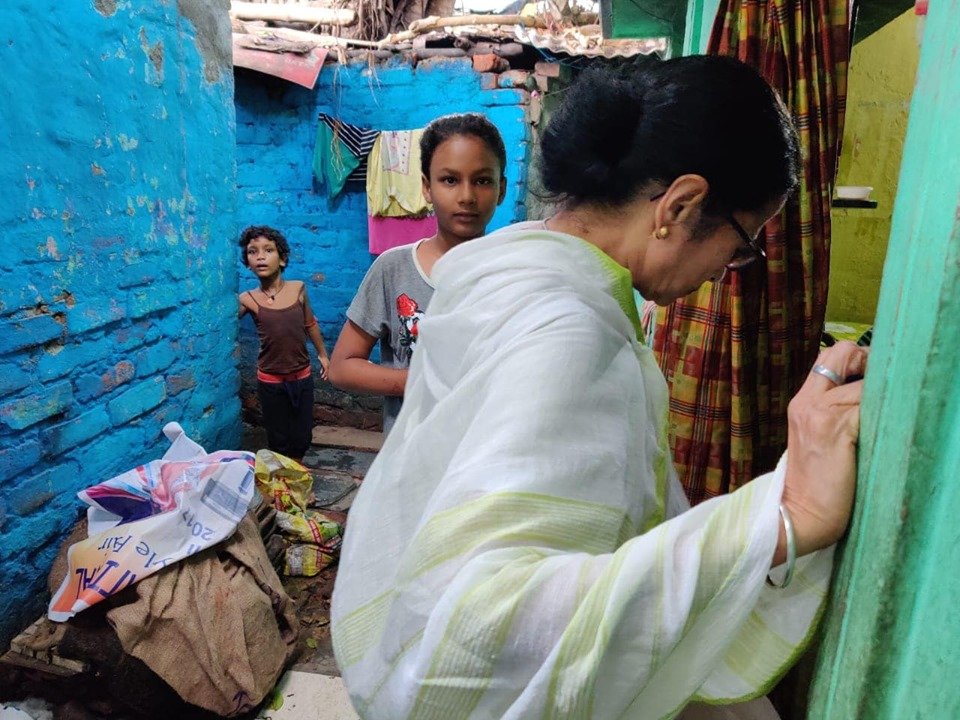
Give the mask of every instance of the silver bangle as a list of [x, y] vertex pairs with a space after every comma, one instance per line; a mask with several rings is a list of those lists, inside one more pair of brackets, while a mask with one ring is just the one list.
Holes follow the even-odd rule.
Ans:
[[767, 575], [767, 583], [773, 587], [781, 589], [788, 587], [792, 580], [795, 568], [796, 560], [796, 543], [793, 525], [789, 514], [782, 502], [779, 506], [779, 514], [784, 527], [786, 542], [786, 570], [782, 580], [778, 585]]

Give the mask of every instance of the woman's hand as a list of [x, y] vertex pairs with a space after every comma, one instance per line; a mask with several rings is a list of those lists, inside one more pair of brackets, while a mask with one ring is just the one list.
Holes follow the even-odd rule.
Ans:
[[[827, 377], [812, 371], [805, 383], [790, 403], [788, 410], [788, 449], [786, 479], [782, 501], [793, 520], [798, 556], [830, 546], [839, 540], [846, 531], [851, 516], [856, 480], [856, 448], [859, 432], [859, 414], [863, 380], [858, 380], [837, 385]], [[841, 378], [863, 377], [867, 362], [867, 350], [849, 342], [841, 342], [823, 351], [816, 363], [831, 370]], [[780, 563], [786, 555], [782, 531], [773, 565]]]

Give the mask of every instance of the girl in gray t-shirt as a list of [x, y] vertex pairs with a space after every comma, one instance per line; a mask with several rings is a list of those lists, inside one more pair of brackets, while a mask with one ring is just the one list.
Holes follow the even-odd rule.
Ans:
[[[429, 277], [436, 261], [456, 245], [482, 236], [497, 206], [502, 202], [506, 188], [506, 151], [501, 137], [495, 126], [481, 114], [448, 115], [433, 121], [425, 129], [420, 142], [424, 197], [433, 205], [439, 227], [435, 236], [382, 253], [371, 266], [347, 312], [347, 318], [332, 354], [329, 372], [330, 382], [344, 390], [384, 395], [384, 434], [388, 433], [400, 409], [410, 361], [418, 336], [418, 324], [434, 291]], [[368, 358], [378, 341], [381, 349], [381, 365], [371, 363]]]

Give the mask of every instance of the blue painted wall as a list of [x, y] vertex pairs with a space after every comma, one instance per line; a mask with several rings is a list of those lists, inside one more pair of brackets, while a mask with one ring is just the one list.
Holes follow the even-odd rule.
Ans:
[[[291, 259], [285, 277], [304, 281], [330, 351], [345, 319], [345, 312], [373, 258], [368, 252], [366, 198], [362, 188], [353, 189], [330, 201], [323, 190], [314, 186], [311, 168], [318, 112], [326, 112], [347, 122], [384, 129], [408, 129], [422, 127], [440, 115], [462, 112], [482, 112], [496, 124], [504, 138], [508, 156], [506, 196], [488, 229], [492, 230], [525, 218], [524, 202], [528, 152], [527, 91], [497, 86], [497, 75], [475, 73], [469, 59], [423, 61], [415, 68], [401, 62], [369, 68], [365, 62], [346, 65], [326, 64], [313, 91], [251, 71], [236, 70], [237, 157], [238, 169], [238, 228], [253, 224], [273, 225], [285, 233], [291, 245]], [[252, 322], [246, 320], [241, 324], [242, 370], [245, 402], [252, 396], [257, 341]], [[240, 262], [236, 249], [241, 289], [255, 285], [255, 278]], [[318, 382], [318, 399], [329, 398], [329, 388]]]
[[46, 575], [61, 538], [79, 516], [76, 491], [156, 456], [166, 447], [160, 428], [175, 418], [209, 448], [234, 446], [239, 438], [238, 374], [235, 366], [236, 312], [234, 114], [227, 0], [132, 3], [113, 0], [7, 0], [0, 25], [0, 158], [0, 222], [6, 259], [0, 267], [0, 573], [0, 647], [44, 609]]

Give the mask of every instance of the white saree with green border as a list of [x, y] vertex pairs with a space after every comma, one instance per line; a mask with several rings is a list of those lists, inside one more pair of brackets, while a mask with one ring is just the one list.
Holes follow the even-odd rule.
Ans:
[[738, 703], [763, 695], [802, 651], [821, 611], [830, 575], [832, 550], [801, 558], [791, 587], [780, 591], [764, 585], [777, 540], [785, 464], [734, 493], [688, 508], [671, 463], [667, 438], [667, 387], [650, 350], [637, 340], [639, 324], [628, 272], [580, 240], [527, 222], [456, 247], [434, 268], [435, 295], [421, 324], [402, 411], [351, 508], [332, 607], [332, 631], [337, 660], [357, 711], [365, 718], [456, 720], [470, 718], [659, 719], [676, 717], [689, 703]]

